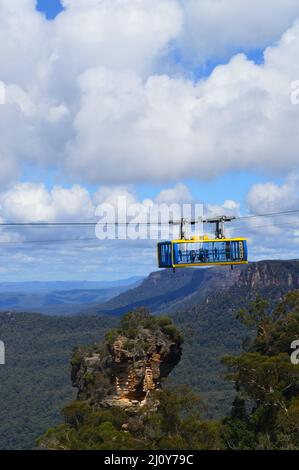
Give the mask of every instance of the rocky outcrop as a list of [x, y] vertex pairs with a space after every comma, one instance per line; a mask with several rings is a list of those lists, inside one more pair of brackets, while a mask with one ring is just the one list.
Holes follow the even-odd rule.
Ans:
[[241, 270], [237, 284], [240, 286], [244, 285], [248, 288], [255, 290], [260, 288], [275, 287], [286, 290], [294, 290], [299, 288], [299, 265], [298, 261], [293, 261], [291, 260], [282, 262], [278, 261], [270, 261], [250, 264], [246, 269]]
[[76, 350], [72, 359], [72, 385], [78, 388], [78, 399], [88, 400], [93, 405], [102, 407], [113, 406], [120, 406], [126, 408], [138, 408], [146, 404], [150, 393], [160, 388], [162, 379], [167, 377], [171, 371], [180, 360], [181, 356], [181, 337], [170, 319], [164, 317], [160, 318], [150, 317], [146, 311], [137, 311], [124, 317], [120, 329], [108, 333], [105, 343], [88, 348], [80, 348]]

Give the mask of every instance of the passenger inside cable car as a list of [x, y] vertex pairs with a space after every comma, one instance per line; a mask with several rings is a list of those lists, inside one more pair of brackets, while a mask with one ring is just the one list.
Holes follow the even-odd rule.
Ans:
[[194, 238], [190, 240], [178, 240], [158, 243], [158, 263], [160, 268], [171, 268], [192, 266], [219, 265], [248, 264], [248, 259], [247, 240], [242, 238], [234, 239], [218, 239], [212, 240]]

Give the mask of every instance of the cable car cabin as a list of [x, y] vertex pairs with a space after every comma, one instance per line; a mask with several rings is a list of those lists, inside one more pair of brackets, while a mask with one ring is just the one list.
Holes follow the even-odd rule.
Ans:
[[159, 268], [169, 268], [192, 267], [214, 265], [231, 265], [248, 264], [248, 259], [247, 240], [243, 238], [227, 239], [208, 239], [208, 237], [199, 238], [195, 237], [189, 240], [178, 240], [162, 242], [158, 243], [157, 247], [158, 261]]

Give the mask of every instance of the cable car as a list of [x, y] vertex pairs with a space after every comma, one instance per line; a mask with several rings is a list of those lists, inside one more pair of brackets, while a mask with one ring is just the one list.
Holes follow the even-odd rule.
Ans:
[[216, 223], [216, 238], [212, 239], [207, 236], [199, 237], [193, 237], [187, 240], [182, 226], [187, 222], [181, 220], [181, 239], [169, 241], [164, 241], [157, 244], [157, 248], [158, 264], [159, 268], [171, 268], [190, 267], [220, 265], [235, 265], [248, 264], [248, 247], [246, 238], [225, 238], [224, 233], [224, 222], [232, 220], [233, 218], [222, 216], [217, 218], [204, 220], [204, 222], [212, 223]]

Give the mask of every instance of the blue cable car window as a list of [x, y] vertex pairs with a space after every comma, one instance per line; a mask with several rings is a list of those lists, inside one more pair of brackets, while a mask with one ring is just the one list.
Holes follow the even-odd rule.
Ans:
[[158, 256], [159, 266], [162, 267], [170, 267], [172, 266], [171, 247], [171, 243], [169, 242], [161, 242], [163, 243], [158, 243]]
[[225, 241], [221, 242], [206, 241], [198, 242], [175, 243], [173, 246], [174, 264], [178, 265], [199, 264], [197, 265], [212, 263], [223, 263], [247, 261], [247, 246], [245, 241]]

